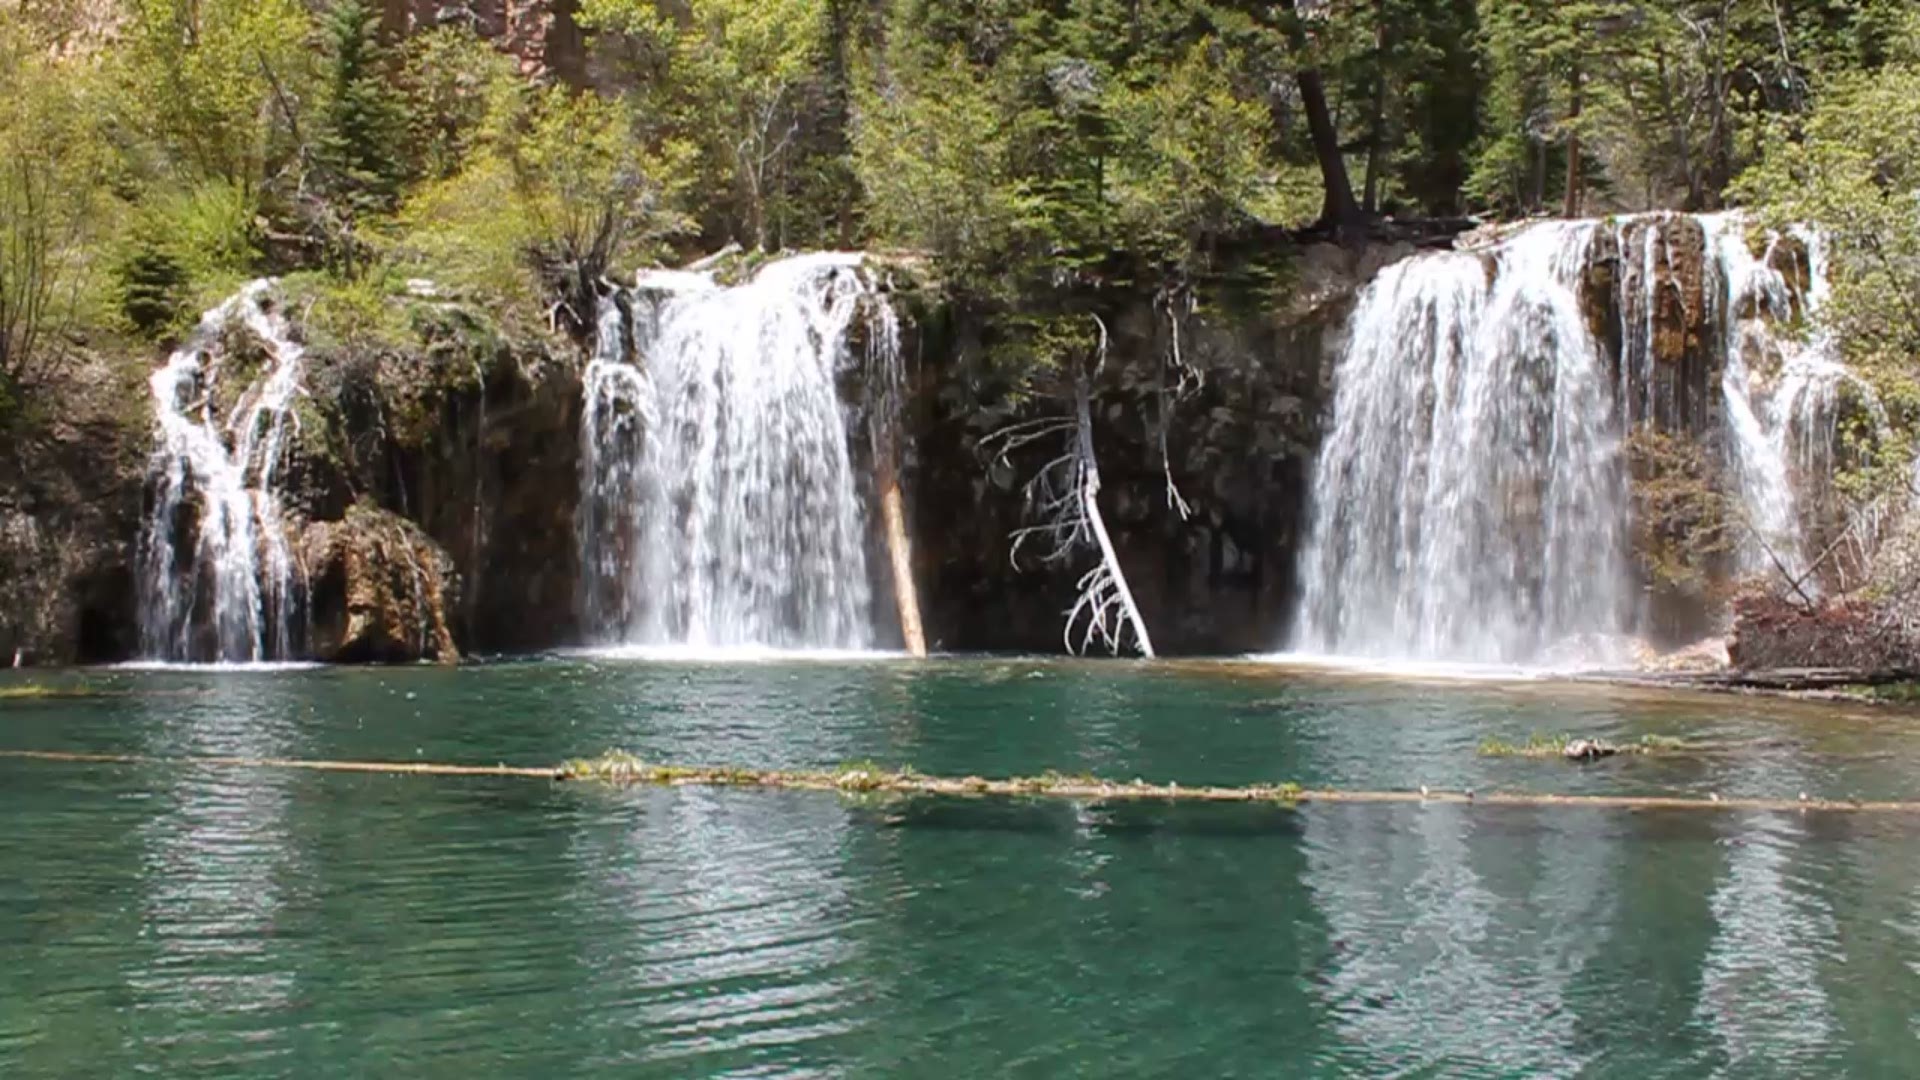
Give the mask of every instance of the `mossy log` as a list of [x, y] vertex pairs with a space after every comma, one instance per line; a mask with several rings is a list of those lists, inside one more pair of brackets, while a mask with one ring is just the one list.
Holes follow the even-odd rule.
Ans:
[[756, 770], [733, 767], [654, 764], [622, 751], [545, 767], [432, 763], [197, 756], [180, 757], [0, 749], [0, 760], [187, 768], [256, 769], [456, 777], [499, 777], [599, 783], [614, 786], [682, 786], [824, 791], [863, 795], [1040, 798], [1089, 803], [1103, 802], [1256, 803], [1291, 806], [1308, 803], [1357, 804], [1437, 804], [1649, 810], [1722, 810], [1808, 812], [1920, 813], [1920, 801], [1734, 798], [1657, 795], [1573, 795], [1508, 792], [1307, 789], [1291, 783], [1226, 786], [1110, 780], [1088, 775], [1069, 776], [1053, 772], [1016, 778], [939, 777], [863, 763], [831, 769]]

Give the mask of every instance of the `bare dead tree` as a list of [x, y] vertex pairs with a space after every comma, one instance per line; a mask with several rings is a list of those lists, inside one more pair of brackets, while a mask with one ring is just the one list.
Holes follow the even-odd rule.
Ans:
[[[1166, 309], [1169, 325], [1169, 348], [1157, 373], [1156, 396], [1158, 415], [1158, 438], [1168, 506], [1185, 522], [1191, 515], [1191, 509], [1176, 485], [1171, 466], [1169, 439], [1174, 404], [1204, 386], [1204, 374], [1184, 360], [1181, 341], [1183, 319], [1192, 313], [1194, 306], [1192, 292], [1183, 289], [1163, 291], [1159, 297], [1159, 304]], [[1174, 381], [1172, 388], [1168, 386], [1169, 375]]]
[[1018, 568], [1020, 551], [1031, 540], [1037, 540], [1047, 548], [1040, 558], [1044, 565], [1066, 565], [1082, 547], [1095, 547], [1100, 560], [1077, 580], [1075, 601], [1066, 614], [1062, 640], [1069, 651], [1083, 654], [1097, 638], [1116, 656], [1132, 634], [1132, 644], [1145, 658], [1155, 656], [1151, 640], [1120, 565], [1097, 503], [1101, 484], [1092, 436], [1091, 381], [1103, 366], [1108, 346], [1107, 327], [1095, 316], [1100, 337], [1091, 370], [1077, 365], [1073, 375], [1073, 409], [1069, 416], [1044, 417], [1013, 424], [988, 436], [982, 443], [1003, 464], [1013, 451], [1050, 439], [1063, 439], [1062, 451], [1043, 465], [1023, 488], [1030, 514], [1038, 523], [1013, 531], [1009, 558]]

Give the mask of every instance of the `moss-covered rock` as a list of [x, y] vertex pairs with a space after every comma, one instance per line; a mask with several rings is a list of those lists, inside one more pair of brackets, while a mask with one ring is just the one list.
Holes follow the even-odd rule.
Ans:
[[388, 511], [357, 505], [340, 520], [308, 524], [301, 539], [302, 562], [308, 570], [310, 655], [323, 661], [388, 663], [430, 660], [452, 664], [459, 656], [446, 612], [458, 596], [458, 580], [451, 557], [416, 525]]

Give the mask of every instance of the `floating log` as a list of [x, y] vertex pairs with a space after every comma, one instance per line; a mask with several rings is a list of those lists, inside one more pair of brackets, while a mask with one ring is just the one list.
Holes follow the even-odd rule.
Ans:
[[733, 767], [654, 764], [622, 751], [545, 767], [212, 756], [164, 756], [0, 749], [0, 760], [187, 768], [297, 770], [325, 772], [460, 777], [500, 777], [600, 783], [615, 786], [673, 786], [827, 791], [866, 795], [1039, 798], [1078, 802], [1256, 803], [1285, 806], [1313, 803], [1346, 804], [1423, 804], [1647, 810], [1725, 810], [1791, 812], [1920, 813], [1920, 801], [1738, 798], [1648, 795], [1570, 795], [1509, 792], [1307, 789], [1291, 783], [1238, 786], [1189, 786], [1172, 783], [1125, 782], [1055, 773], [1002, 779], [928, 776], [909, 769], [894, 770], [871, 764], [846, 765], [835, 769], [756, 770]]

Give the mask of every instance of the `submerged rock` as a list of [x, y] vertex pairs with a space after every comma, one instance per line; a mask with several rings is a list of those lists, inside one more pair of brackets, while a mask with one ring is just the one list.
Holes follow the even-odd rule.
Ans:
[[343, 520], [310, 524], [301, 539], [304, 561], [310, 573], [311, 651], [314, 658], [329, 662], [393, 663], [429, 660], [452, 664], [459, 656], [445, 613], [458, 589], [452, 558], [415, 524], [387, 511], [356, 507]]

